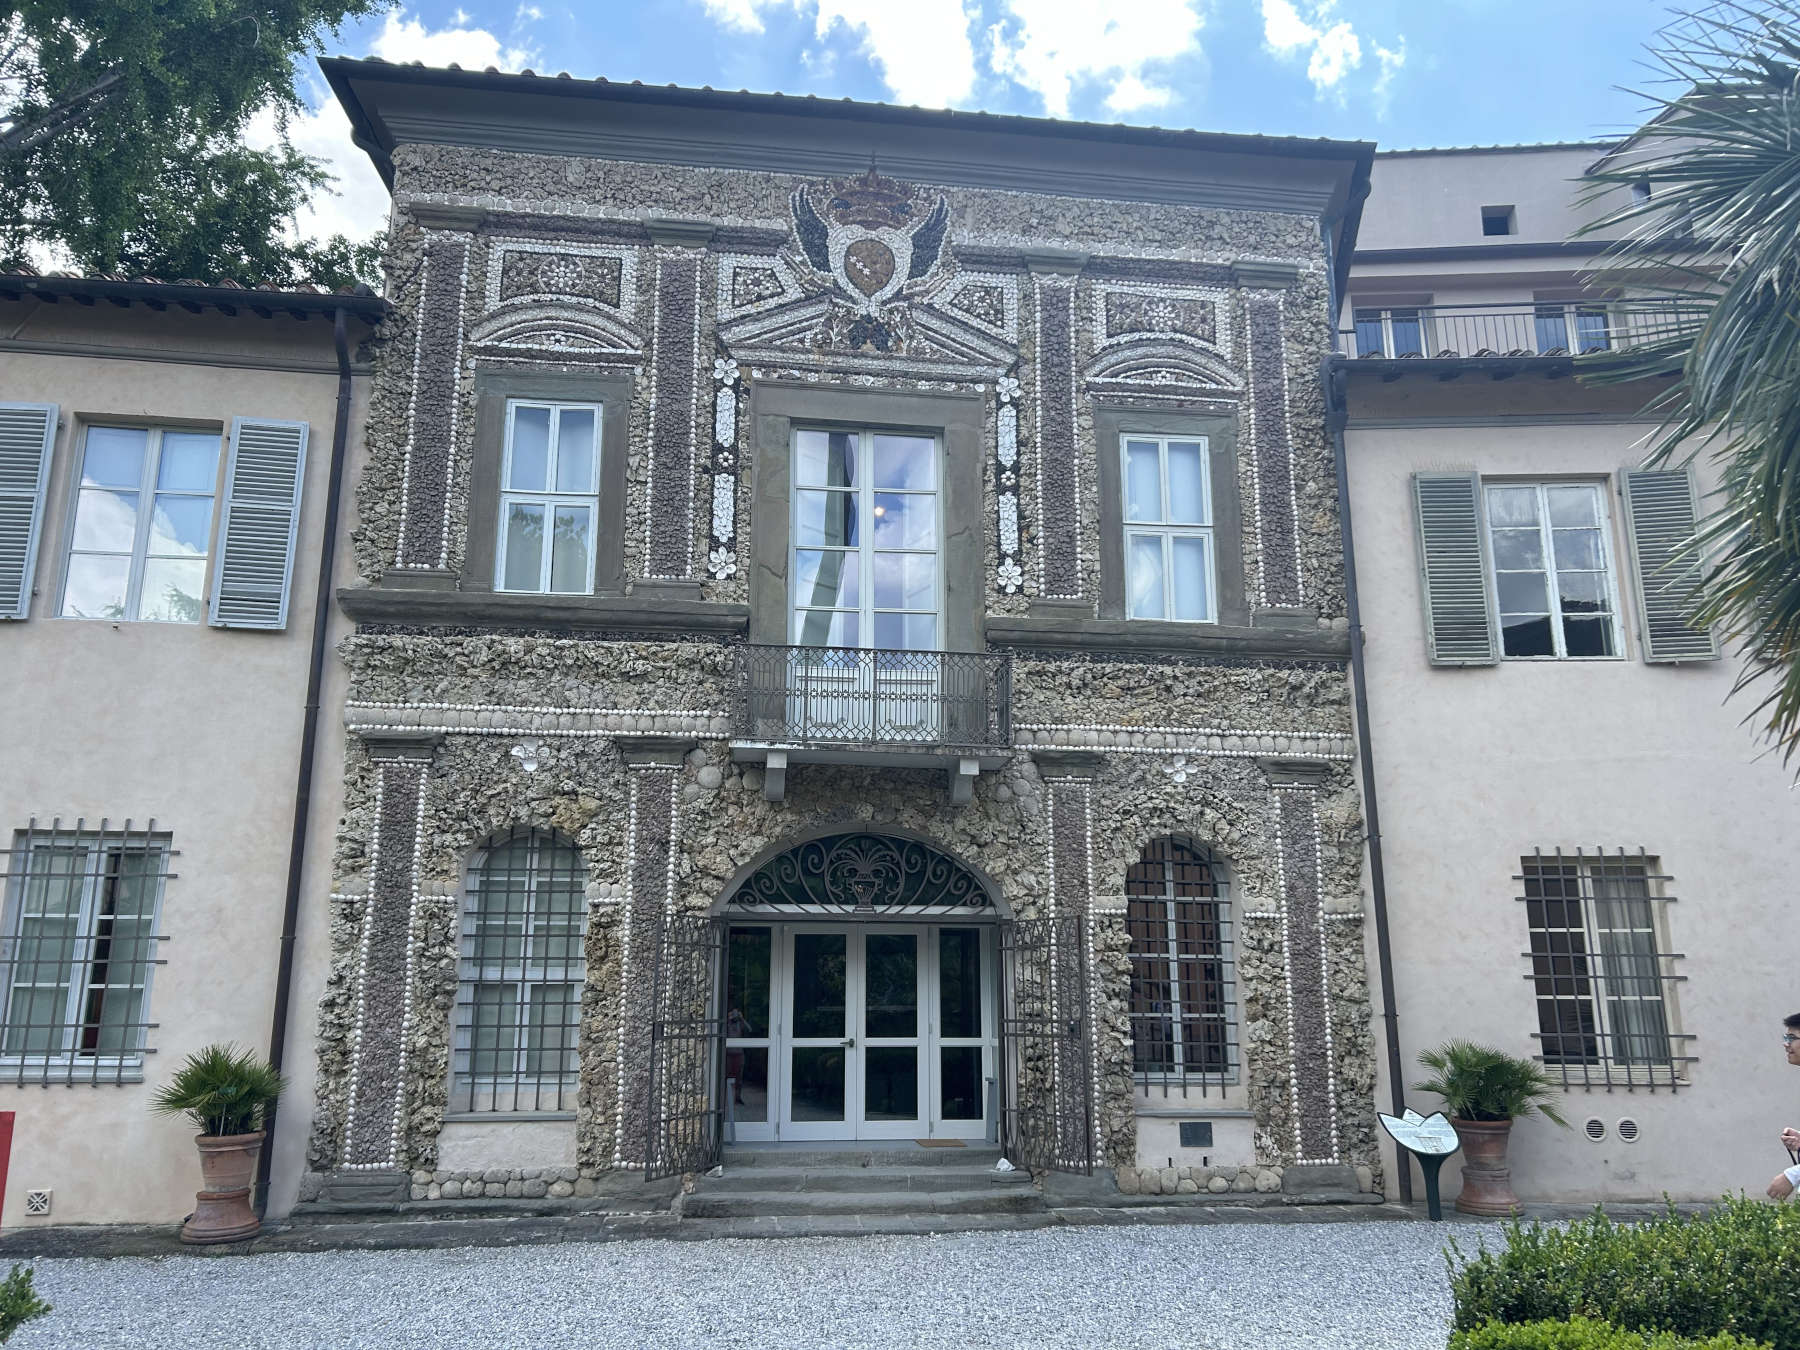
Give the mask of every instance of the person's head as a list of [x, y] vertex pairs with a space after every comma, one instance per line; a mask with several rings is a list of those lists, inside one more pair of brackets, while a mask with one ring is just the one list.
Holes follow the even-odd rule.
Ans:
[[1787, 1062], [1792, 1065], [1800, 1066], [1800, 1013], [1796, 1013], [1784, 1018], [1784, 1040]]

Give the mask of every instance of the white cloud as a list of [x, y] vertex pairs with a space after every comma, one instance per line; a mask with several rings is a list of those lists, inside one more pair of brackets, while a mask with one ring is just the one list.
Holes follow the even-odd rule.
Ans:
[[1405, 63], [1405, 40], [1402, 36], [1393, 50], [1376, 43], [1374, 48], [1378, 63], [1379, 72], [1372, 90], [1372, 95], [1378, 107], [1385, 113], [1393, 80]]
[[[337, 181], [333, 187], [320, 189], [300, 212], [294, 226], [296, 237], [322, 239], [338, 232], [359, 240], [386, 226], [390, 203], [388, 192], [365, 152], [352, 143], [350, 122], [340, 105], [320, 82], [309, 92], [308, 107], [288, 119], [288, 140], [298, 150], [320, 160]], [[540, 59], [523, 27], [540, 14], [534, 6], [521, 4], [508, 40], [484, 29], [469, 27], [469, 15], [456, 10], [450, 27], [432, 30], [402, 10], [389, 13], [367, 49], [369, 54], [394, 62], [420, 61], [437, 67], [454, 63], [469, 69], [520, 69]], [[258, 148], [272, 147], [279, 139], [278, 120], [273, 106], [256, 113], [244, 131], [247, 143]]]
[[1007, 15], [990, 28], [990, 69], [1038, 94], [1049, 116], [1067, 116], [1075, 87], [1098, 80], [1111, 83], [1105, 103], [1114, 113], [1123, 113], [1164, 105], [1174, 97], [1171, 89], [1145, 80], [1146, 69], [1198, 50], [1203, 0], [1145, 0], [1111, 9], [1084, 0], [1006, 0]]
[[[386, 226], [390, 202], [389, 193], [365, 152], [352, 143], [350, 122], [339, 103], [328, 95], [319, 106], [289, 117], [288, 140], [297, 150], [321, 160], [336, 180], [335, 186], [316, 190], [309, 204], [300, 211], [294, 228], [299, 238], [323, 239], [338, 232], [359, 240]], [[278, 140], [277, 121], [273, 107], [266, 107], [255, 115], [244, 131], [247, 143], [256, 148], [271, 148]]]
[[369, 54], [394, 63], [418, 62], [437, 67], [456, 64], [466, 69], [482, 70], [490, 66], [513, 71], [523, 69], [539, 58], [536, 48], [525, 45], [508, 46], [494, 34], [484, 29], [467, 27], [468, 15], [458, 10], [449, 29], [428, 30], [417, 18], [408, 18], [404, 9], [386, 15], [382, 30], [373, 41]]
[[[1332, 95], [1342, 100], [1349, 76], [1364, 64], [1363, 41], [1352, 22], [1336, 17], [1336, 0], [1261, 0], [1265, 45], [1279, 57], [1294, 59], [1305, 56], [1308, 78], [1320, 96]], [[1380, 105], [1385, 103], [1393, 77], [1404, 62], [1404, 37], [1392, 49], [1373, 43], [1379, 72], [1370, 92]]]
[[1107, 97], [1106, 106], [1113, 113], [1123, 115], [1151, 108], [1166, 106], [1173, 99], [1173, 91], [1166, 87], [1147, 84], [1135, 74], [1128, 74], [1119, 79]]
[[[876, 65], [897, 102], [944, 108], [966, 100], [973, 91], [975, 72], [974, 50], [969, 35], [970, 19], [960, 0], [907, 0], [906, 4], [885, 0], [814, 0], [817, 6], [816, 35], [823, 40], [838, 23], [861, 36], [861, 50]], [[803, 10], [808, 0], [795, 0], [796, 10]]]
[[[710, 18], [731, 30], [745, 33], [758, 34], [765, 30], [758, 11], [758, 0], [703, 0], [703, 5]], [[761, 0], [766, 4], [769, 0]]]
[[785, 6], [801, 16], [813, 14], [816, 38], [826, 40], [840, 24], [859, 44], [859, 50], [875, 66], [897, 102], [944, 108], [966, 101], [974, 89], [975, 56], [969, 33], [971, 19], [960, 0], [801, 0], [701, 0], [708, 15], [726, 28], [751, 35], [764, 32], [763, 11]]

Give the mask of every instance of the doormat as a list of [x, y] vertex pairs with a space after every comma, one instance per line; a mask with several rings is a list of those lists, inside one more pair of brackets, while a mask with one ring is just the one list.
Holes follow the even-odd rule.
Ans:
[[962, 1148], [966, 1146], [962, 1140], [954, 1139], [918, 1139], [914, 1141], [919, 1147], [934, 1148]]

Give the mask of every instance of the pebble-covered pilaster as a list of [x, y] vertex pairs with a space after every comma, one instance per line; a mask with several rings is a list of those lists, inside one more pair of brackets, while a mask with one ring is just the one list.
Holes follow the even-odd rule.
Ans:
[[371, 747], [378, 779], [369, 889], [358, 961], [355, 1024], [342, 1163], [347, 1168], [392, 1168], [399, 1165], [403, 1124], [406, 1035], [412, 1021], [413, 925], [418, 902], [418, 846], [429, 757], [408, 746]]
[[1262, 563], [1262, 604], [1275, 607], [1299, 607], [1304, 601], [1296, 522], [1295, 475], [1290, 425], [1283, 292], [1252, 291], [1246, 294], [1251, 382], [1252, 443], [1256, 485], [1255, 518]]
[[700, 393], [700, 307], [702, 264], [700, 254], [686, 249], [658, 251], [655, 262], [656, 307], [650, 369], [653, 386], [650, 422], [650, 473], [645, 576], [660, 579], [684, 579], [692, 575], [697, 447], [697, 403]]
[[460, 398], [459, 384], [462, 356], [464, 298], [467, 284], [471, 242], [467, 235], [432, 231], [425, 243], [419, 304], [415, 310], [412, 393], [403, 477], [401, 534], [395, 564], [401, 568], [442, 569], [450, 559], [450, 485], [455, 473]]
[[1076, 286], [1073, 278], [1049, 275], [1036, 277], [1037, 350], [1036, 395], [1037, 436], [1036, 441], [1039, 580], [1040, 595], [1052, 599], [1080, 599], [1082, 595], [1081, 542], [1081, 476], [1077, 434], [1074, 361]]
[[659, 764], [639, 764], [630, 766], [629, 883], [621, 961], [620, 1002], [616, 1030], [618, 1053], [616, 1129], [613, 1156], [615, 1166], [642, 1167], [646, 1156], [650, 1083], [650, 1047], [654, 1010], [653, 968], [662, 919], [672, 909], [674, 866], [675, 767]]

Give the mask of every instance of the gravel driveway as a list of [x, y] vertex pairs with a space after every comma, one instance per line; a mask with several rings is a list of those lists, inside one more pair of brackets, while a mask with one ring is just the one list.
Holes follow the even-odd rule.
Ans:
[[[20, 1330], [7, 1350], [194, 1345], [250, 1350], [388, 1350], [450, 1346], [502, 1350], [665, 1347], [1060, 1346], [1349, 1348], [1442, 1350], [1449, 1311], [1441, 1249], [1450, 1227], [1406, 1222], [1181, 1226], [779, 1240], [647, 1241], [473, 1249], [37, 1261], [36, 1284], [55, 1311]], [[1488, 1229], [1460, 1224], [1453, 1231], [1469, 1247]]]

